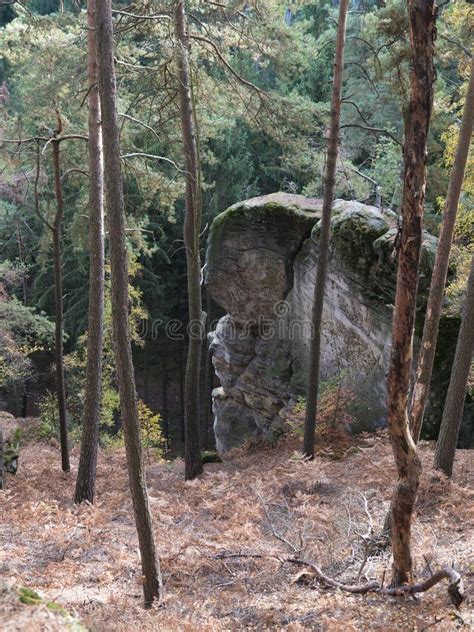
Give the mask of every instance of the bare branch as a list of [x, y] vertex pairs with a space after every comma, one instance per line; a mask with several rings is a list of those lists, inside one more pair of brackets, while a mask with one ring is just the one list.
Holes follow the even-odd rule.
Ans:
[[83, 170], [79, 168], [70, 168], [63, 173], [61, 177], [61, 180], [63, 180], [69, 175], [73, 173], [78, 173], [88, 178], [90, 174], [89, 173], [88, 171]]
[[267, 523], [271, 531], [273, 536], [280, 541], [288, 546], [295, 554], [301, 554], [301, 548], [300, 550], [296, 547], [288, 540], [284, 536], [277, 532], [269, 514], [268, 509], [261, 495], [257, 493], [257, 496], [262, 505], [267, 521]]
[[368, 582], [363, 584], [349, 585], [339, 582], [328, 576], [313, 562], [293, 557], [282, 557], [275, 555], [268, 555], [252, 553], [224, 553], [214, 555], [212, 559], [225, 559], [234, 558], [273, 559], [283, 563], [287, 563], [310, 568], [322, 583], [333, 588], [354, 594], [377, 593], [386, 596], [400, 596], [411, 595], [427, 591], [444, 579], [449, 579], [448, 593], [453, 604], [458, 607], [465, 598], [465, 588], [460, 574], [451, 567], [446, 566], [423, 581], [415, 584], [405, 584], [401, 586], [384, 588], [379, 582]]
[[190, 33], [189, 38], [197, 41], [205, 43], [211, 46], [215, 52], [220, 61], [239, 82], [257, 92], [261, 99], [264, 97], [268, 98], [268, 95], [257, 86], [253, 83], [240, 76], [235, 70], [227, 61], [217, 45], [209, 39], [205, 37], [196, 35], [191, 35]]
[[473, 55], [471, 51], [460, 42], [451, 38], [450, 38], [446, 35], [442, 34], [438, 34], [439, 37], [450, 43], [461, 50], [463, 52], [470, 58], [472, 59]]
[[375, 133], [383, 134], [390, 138], [397, 144], [401, 147], [403, 147], [403, 145], [392, 133], [387, 130], [382, 128], [378, 128], [362, 125], [354, 123], [347, 124], [341, 125], [341, 129], [348, 128], [357, 128]]
[[186, 171], [181, 169], [174, 161], [166, 157], [146, 153], [142, 152], [133, 152], [126, 154], [122, 155], [121, 158], [124, 159], [135, 157], [140, 157], [158, 160], [170, 163], [177, 170], [185, 175]]
[[159, 19], [171, 20], [171, 16], [164, 14], [140, 15], [135, 14], [128, 12], [122, 10], [112, 9], [112, 13], [118, 15], [140, 20], [161, 20]]
[[152, 127], [145, 123], [135, 118], [130, 115], [123, 113], [119, 113], [119, 116], [129, 120], [143, 127], [149, 131], [159, 140], [160, 140], [160, 138], [156, 131]]

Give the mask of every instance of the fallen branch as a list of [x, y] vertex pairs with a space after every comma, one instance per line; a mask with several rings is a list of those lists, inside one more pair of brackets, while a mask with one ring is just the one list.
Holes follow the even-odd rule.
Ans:
[[274, 555], [267, 555], [255, 553], [228, 553], [224, 552], [211, 557], [216, 560], [245, 558], [260, 559], [273, 559], [282, 563], [286, 563], [308, 568], [312, 570], [316, 576], [324, 585], [354, 594], [360, 594], [375, 593], [386, 596], [399, 596], [412, 595], [427, 591], [444, 579], [449, 580], [448, 593], [452, 603], [457, 607], [462, 603], [465, 597], [465, 589], [461, 575], [451, 567], [446, 566], [441, 569], [422, 582], [386, 588], [377, 581], [351, 585], [345, 584], [334, 579], [325, 574], [314, 562], [293, 557], [285, 557]]

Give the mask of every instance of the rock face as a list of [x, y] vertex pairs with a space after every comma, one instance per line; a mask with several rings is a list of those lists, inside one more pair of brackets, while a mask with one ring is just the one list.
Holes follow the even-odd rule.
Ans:
[[[228, 312], [209, 336], [214, 369], [222, 385], [213, 392], [214, 427], [218, 451], [226, 451], [250, 437], [278, 433], [283, 427], [289, 403], [305, 390], [311, 335], [311, 308], [316, 269], [321, 201], [296, 195], [277, 193], [234, 205], [215, 219], [210, 231], [206, 270], [206, 285], [213, 299]], [[368, 425], [383, 421], [385, 413], [385, 377], [388, 366], [391, 325], [391, 306], [393, 302], [396, 272], [393, 250], [397, 231], [392, 213], [384, 214], [374, 207], [340, 200], [335, 202], [332, 224], [332, 242], [323, 315], [322, 342], [322, 378], [339, 377], [356, 391], [363, 422]], [[422, 295], [429, 283], [429, 274], [436, 250], [436, 239], [425, 233], [420, 285]]]

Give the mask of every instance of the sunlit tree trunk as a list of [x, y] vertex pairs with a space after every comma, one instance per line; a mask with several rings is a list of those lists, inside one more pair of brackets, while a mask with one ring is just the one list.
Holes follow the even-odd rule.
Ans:
[[304, 455], [309, 458], [314, 458], [316, 422], [320, 369], [321, 327], [329, 248], [331, 215], [334, 196], [334, 191], [339, 139], [342, 84], [344, 65], [344, 53], [347, 15], [349, 0], [341, 0], [339, 7], [339, 16], [337, 29], [330, 128], [325, 176], [322, 215], [319, 240], [319, 250], [312, 310], [312, 320], [313, 334], [311, 342], [304, 437]]
[[[70, 471], [70, 465], [68, 439], [65, 384], [63, 348], [63, 298], [62, 275], [62, 254], [61, 250], [62, 234], [62, 228], [64, 216], [64, 205], [61, 180], [60, 157], [60, 140], [53, 140], [51, 144], [53, 156], [53, 170], [55, 187], [56, 209], [52, 232], [53, 246], [54, 278], [55, 312], [55, 350], [56, 382], [60, 437], [62, 469], [65, 473]], [[58, 117], [59, 127], [57, 134], [61, 132], [59, 114]]]
[[213, 418], [212, 409], [213, 372], [212, 358], [209, 349], [209, 345], [207, 341], [207, 334], [209, 333], [212, 322], [212, 299], [209, 292], [206, 290], [206, 303], [207, 321], [205, 342], [204, 347], [203, 370], [204, 376], [203, 385], [202, 418], [201, 426], [202, 442], [201, 447], [207, 451], [210, 446], [210, 438]]
[[429, 296], [426, 311], [422, 341], [411, 405], [411, 429], [413, 437], [416, 443], [419, 438], [422, 426], [424, 413], [428, 396], [436, 348], [439, 322], [442, 309], [443, 300], [457, 210], [463, 182], [469, 151], [474, 119], [474, 59], [471, 63], [471, 71], [464, 109], [452, 171], [450, 179], [437, 252], [432, 276]]
[[189, 322], [189, 339], [185, 378], [185, 480], [193, 479], [203, 471], [200, 450], [200, 408], [199, 404], [200, 386], [201, 356], [204, 333], [204, 315], [201, 304], [201, 280], [199, 242], [201, 219], [200, 183], [195, 124], [192, 101], [189, 56], [189, 43], [184, 2], [178, 0], [175, 10], [175, 27], [177, 54], [178, 86], [180, 113], [186, 172], [184, 239], [186, 252]]
[[413, 509], [419, 484], [421, 466], [410, 430], [407, 411], [413, 356], [413, 340], [419, 265], [421, 251], [426, 178], [427, 139], [433, 99], [434, 66], [433, 62], [436, 14], [435, 0], [409, 0], [408, 4], [410, 37], [412, 60], [410, 103], [405, 116], [404, 171], [404, 187], [401, 211], [402, 221], [399, 251], [396, 293], [393, 318], [391, 357], [388, 378], [388, 397], [387, 406], [389, 431], [397, 470], [398, 478], [392, 502], [391, 537], [393, 554], [392, 585], [397, 586], [410, 581], [412, 573], [411, 540], [411, 526]]
[[101, 396], [103, 336], [104, 293], [104, 193], [101, 120], [97, 72], [97, 45], [95, 33], [95, 0], [88, 0], [87, 24], [88, 28], [88, 41], [89, 117], [88, 123], [89, 131], [89, 252], [90, 256], [89, 269], [89, 304], [86, 378], [81, 450], [75, 492], [75, 502], [79, 503], [85, 500], [93, 503], [96, 472]]
[[463, 310], [462, 321], [458, 338], [451, 376], [445, 403], [441, 425], [435, 453], [434, 467], [443, 471], [450, 477], [452, 473], [455, 454], [465, 399], [474, 348], [474, 256], [471, 262], [471, 267]]
[[98, 47], [98, 69], [104, 150], [104, 165], [111, 266], [111, 290], [114, 349], [120, 397], [120, 406], [125, 442], [130, 486], [141, 557], [145, 607], [150, 607], [152, 603], [160, 598], [162, 589], [161, 576], [155, 549], [154, 536], [145, 477], [138, 413], [129, 324], [128, 261], [125, 231], [125, 214], [123, 192], [123, 181], [121, 165], [116, 82], [114, 62], [113, 28], [111, 0], [99, 0], [96, 7], [96, 28]]

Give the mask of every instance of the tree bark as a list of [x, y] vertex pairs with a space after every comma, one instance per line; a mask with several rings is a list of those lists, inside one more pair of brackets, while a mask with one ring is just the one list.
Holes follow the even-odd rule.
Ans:
[[179, 420], [180, 426], [180, 440], [184, 445], [185, 437], [185, 397], [184, 390], [185, 392], [184, 383], [184, 365], [183, 358], [184, 350], [180, 345], [178, 359], [179, 381], [179, 406], [180, 416]]
[[119, 390], [121, 414], [124, 434], [130, 485], [142, 564], [145, 607], [150, 607], [155, 600], [159, 600], [162, 590], [162, 583], [158, 560], [156, 555], [153, 528], [150, 514], [143, 459], [143, 451], [141, 443], [129, 324], [128, 261], [125, 231], [125, 214], [123, 192], [123, 181], [121, 165], [116, 82], [114, 63], [113, 27], [111, 0], [99, 0], [96, 9], [96, 30], [98, 46], [98, 69], [104, 150], [104, 164], [111, 265], [113, 338]]
[[94, 498], [98, 446], [101, 397], [103, 339], [104, 295], [104, 193], [101, 118], [98, 88], [97, 65], [97, 45], [95, 33], [95, 0], [88, 0], [87, 22], [88, 26], [88, 42], [89, 118], [88, 122], [89, 134], [89, 250], [90, 257], [89, 268], [89, 302], [86, 379], [81, 450], [75, 492], [75, 502], [80, 503], [86, 500], [92, 503]]
[[439, 242], [431, 280], [430, 291], [426, 311], [421, 348], [418, 364], [416, 379], [411, 402], [411, 430], [414, 441], [418, 441], [421, 431], [424, 413], [428, 396], [436, 348], [439, 322], [441, 313], [456, 216], [468, 157], [474, 119], [474, 59], [471, 63], [471, 71], [455, 157], [449, 184]]
[[344, 66], [344, 54], [348, 0], [341, 0], [339, 7], [339, 15], [336, 39], [332, 102], [330, 129], [324, 185], [324, 193], [319, 243], [319, 251], [313, 299], [312, 316], [313, 335], [311, 341], [304, 438], [304, 453], [307, 458], [314, 458], [316, 422], [320, 369], [321, 327], [329, 248], [331, 216], [333, 202], [339, 139], [342, 83]]
[[189, 58], [189, 45], [184, 1], [178, 0], [175, 10], [175, 29], [177, 52], [178, 89], [180, 108], [180, 114], [186, 171], [184, 239], [186, 253], [189, 319], [189, 337], [185, 379], [185, 480], [192, 480], [203, 471], [200, 449], [199, 425], [200, 415], [199, 397], [202, 343], [204, 336], [204, 315], [201, 305], [201, 281], [199, 239], [201, 221], [200, 182], [195, 123], [193, 112]]
[[411, 520], [421, 472], [421, 465], [409, 427], [407, 410], [413, 357], [413, 340], [419, 265], [421, 251], [426, 175], [427, 139], [433, 99], [434, 66], [433, 61], [436, 14], [435, 0], [409, 0], [408, 5], [410, 37], [412, 60], [410, 103], [405, 118], [404, 169], [404, 186], [401, 212], [402, 218], [395, 303], [393, 317], [391, 357], [387, 383], [388, 397], [387, 405], [389, 432], [397, 470], [398, 478], [392, 502], [391, 534], [393, 555], [392, 586], [399, 586], [410, 581], [412, 573], [411, 540]]
[[[55, 314], [55, 349], [56, 381], [61, 451], [62, 471], [70, 472], [70, 467], [66, 405], [63, 348], [63, 299], [62, 276], [62, 255], [61, 251], [62, 227], [64, 216], [64, 204], [62, 190], [60, 163], [60, 140], [52, 140], [54, 184], [55, 182], [56, 212], [52, 231], [53, 247], [54, 276]], [[58, 116], [59, 127], [57, 133], [61, 133], [59, 115]]]
[[[19, 255], [19, 259], [22, 264], [26, 266], [24, 247], [19, 218], [16, 218], [17, 236]], [[27, 277], [25, 272], [23, 270], [22, 277], [23, 305], [27, 305], [28, 299], [28, 292]]]
[[4, 459], [4, 443], [2, 430], [0, 428], [0, 490], [6, 489], [6, 473]]
[[164, 437], [167, 443], [169, 442], [169, 417], [168, 394], [168, 370], [166, 358], [164, 358], [162, 366], [161, 382], [162, 388], [162, 405], [163, 431]]
[[211, 355], [209, 351], [208, 336], [212, 322], [212, 298], [206, 289], [206, 307], [207, 317], [206, 332], [204, 348], [203, 369], [204, 369], [203, 392], [202, 429], [202, 442], [201, 447], [207, 451], [210, 447], [210, 439], [212, 424], [212, 401], [213, 379], [213, 367]]
[[459, 333], [450, 381], [444, 407], [443, 414], [434, 460], [434, 468], [444, 471], [447, 476], [451, 477], [464, 404], [465, 400], [468, 380], [474, 349], [474, 256], [471, 262], [471, 267], [463, 310], [462, 321]]

